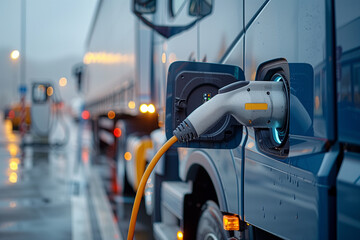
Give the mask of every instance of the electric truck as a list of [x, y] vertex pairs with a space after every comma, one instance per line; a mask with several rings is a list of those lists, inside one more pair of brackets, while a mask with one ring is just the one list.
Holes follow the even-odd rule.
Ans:
[[[287, 114], [281, 126], [259, 127], [249, 118], [246, 126], [239, 125], [229, 116], [222, 118], [194, 142], [191, 130], [183, 143], [179, 143], [165, 154], [148, 181], [145, 198], [148, 213], [152, 214], [155, 239], [336, 239], [352, 239], [360, 233], [360, 195], [359, 180], [360, 173], [359, 85], [359, 6], [357, 1], [320, 0], [314, 1], [249, 0], [233, 1], [205, 0], [189, 0], [149, 1], [133, 0], [133, 11], [138, 18], [155, 32], [153, 43], [153, 79], [156, 92], [154, 102], [159, 114], [160, 128], [150, 134], [155, 152], [172, 136], [176, 126], [198, 107], [207, 102], [219, 92], [229, 91], [250, 81], [269, 81], [282, 82], [286, 98]], [[251, 105], [248, 110], [261, 115], [265, 105]], [[208, 118], [197, 117], [206, 124], [212, 113], [203, 113]], [[185, 122], [183, 128], [197, 128]], [[245, 87], [249, 96], [253, 96], [251, 88]], [[239, 108], [248, 102], [239, 101]]]
[[[242, 125], [230, 114], [217, 118], [218, 114], [210, 108], [195, 118], [206, 125], [210, 120], [216, 122], [195, 138], [194, 131], [189, 131], [189, 137], [169, 149], [161, 159], [147, 182], [144, 198], [147, 213], [152, 216], [154, 239], [352, 239], [360, 234], [360, 126], [359, 104], [360, 20], [358, 1], [322, 0], [290, 1], [286, 0], [134, 0], [125, 2], [100, 1], [89, 39], [87, 52], [83, 60], [86, 65], [84, 91], [87, 96], [85, 106], [95, 119], [95, 141], [117, 159], [117, 181], [124, 192], [128, 188], [136, 190], [145, 167], [157, 151], [174, 133], [178, 125], [201, 106], [211, 106], [213, 97], [241, 88], [250, 100], [257, 94], [247, 81], [258, 81], [260, 85], [267, 81], [281, 85], [284, 97], [279, 124], [273, 124], [273, 118], [261, 119], [265, 125], [258, 125], [257, 119], [265, 117], [271, 103], [240, 100], [238, 104], [257, 118], [248, 117]], [[271, 99], [273, 91], [261, 91], [263, 99]], [[115, 138], [112, 133], [118, 127], [121, 137]], [[203, 124], [194, 126], [185, 122], [184, 128], [197, 128]]]

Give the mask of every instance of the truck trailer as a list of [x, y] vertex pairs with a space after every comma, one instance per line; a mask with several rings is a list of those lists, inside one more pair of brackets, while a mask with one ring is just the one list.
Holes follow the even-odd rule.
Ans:
[[[84, 67], [82, 79], [82, 91], [85, 101], [85, 110], [89, 112], [93, 123], [94, 135], [94, 142], [97, 150], [107, 155], [111, 165], [114, 169], [112, 177], [114, 181], [114, 191], [122, 193], [130, 193], [136, 190], [136, 185], [142, 175], [135, 170], [144, 168], [146, 163], [143, 156], [145, 151], [152, 146], [145, 138], [158, 126], [156, 110], [151, 101], [151, 71], [149, 63], [151, 59], [151, 44], [152, 30], [143, 25], [131, 12], [131, 3], [127, 1], [99, 1], [88, 36], [86, 53], [83, 58]], [[139, 143], [141, 147], [127, 145], [127, 141], [130, 136], [144, 139]], [[128, 148], [136, 148], [136, 153], [130, 153]], [[137, 156], [142, 161], [136, 161], [133, 156]], [[129, 169], [128, 174], [125, 169]]]

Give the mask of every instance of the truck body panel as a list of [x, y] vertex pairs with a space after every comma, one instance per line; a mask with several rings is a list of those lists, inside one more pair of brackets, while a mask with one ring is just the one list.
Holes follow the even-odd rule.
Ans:
[[[84, 57], [84, 62], [87, 66], [85, 74], [85, 101], [88, 103], [94, 103], [99, 100], [108, 98], [116, 92], [116, 90], [120, 91], [124, 88], [130, 88], [126, 91], [132, 92], [128, 95], [134, 95], [135, 65], [135, 36], [134, 31], [136, 18], [129, 12], [130, 4], [117, 3], [114, 1], [101, 1], [98, 7], [99, 8], [97, 17], [94, 23], [92, 32], [88, 42], [87, 52]], [[107, 99], [107, 103], [102, 105], [110, 110], [113, 106], [113, 99]], [[102, 111], [102, 108], [97, 111]], [[111, 97], [116, 98], [116, 96]]]
[[336, 15], [336, 20], [335, 24], [336, 30], [336, 52], [337, 84], [338, 82], [337, 97], [338, 107], [339, 111], [337, 116], [339, 133], [339, 141], [359, 145], [360, 141], [359, 137], [360, 133], [360, 128], [359, 124], [353, 124], [360, 121], [360, 79], [360, 37], [359, 33], [360, 25], [360, 13], [356, 9], [360, 7], [359, 2], [346, 0], [348, 1], [335, 1]]
[[337, 107], [338, 111], [337, 118], [338, 140], [345, 145], [344, 157], [337, 177], [336, 187], [337, 215], [337, 235], [338, 239], [343, 239], [352, 238], [359, 235], [360, 231], [360, 210], [359, 206], [360, 196], [360, 157], [359, 153], [360, 135], [360, 110], [360, 37], [359, 33], [360, 25], [360, 12], [357, 10], [360, 6], [359, 2], [350, 0], [342, 1], [335, 0], [335, 7], [336, 50]]
[[[92, 115], [106, 115], [111, 110], [122, 114], [139, 115], [139, 107], [141, 103], [151, 104], [151, 66], [149, 63], [152, 57], [152, 31], [136, 18], [131, 12], [131, 1], [122, 2], [114, 1], [100, 1], [98, 7], [97, 14], [88, 38], [88, 42], [87, 51], [83, 60], [86, 65], [84, 77], [84, 88], [85, 104], [86, 108], [90, 110]], [[128, 102], [135, 102], [131, 108]]]
[[[331, 35], [327, 27], [332, 22], [327, 22], [328, 9], [325, 1], [304, 1], [300, 2], [278, 1], [268, 1], [254, 23], [246, 30], [245, 51], [245, 75], [247, 79], [254, 80], [257, 67], [264, 61], [281, 57], [286, 58], [290, 66], [290, 102], [290, 122], [289, 153], [287, 158], [273, 156], [260, 150], [253, 130], [249, 129], [249, 136], [245, 152], [244, 204], [245, 218], [247, 222], [278, 236], [285, 238], [306, 239], [326, 239], [333, 238], [335, 234], [335, 216], [330, 211], [335, 208], [334, 196], [330, 195], [329, 189], [334, 185], [334, 175], [330, 175], [331, 171], [336, 168], [337, 150], [332, 154], [327, 147], [328, 142], [335, 139], [336, 134], [334, 122], [335, 110], [333, 93], [336, 86], [331, 74], [334, 66], [328, 60], [332, 53], [326, 45], [333, 44], [327, 39]], [[324, 176], [318, 176], [323, 168], [330, 169]], [[279, 14], [274, 14], [279, 9], [287, 9]], [[298, 102], [303, 106], [295, 106]]]

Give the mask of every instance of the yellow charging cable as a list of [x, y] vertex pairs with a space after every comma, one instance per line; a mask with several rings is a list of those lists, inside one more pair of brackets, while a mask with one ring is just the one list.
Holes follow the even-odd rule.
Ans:
[[127, 240], [132, 240], [134, 235], [135, 228], [137, 216], [142, 196], [143, 195], [146, 183], [151, 173], [163, 154], [178, 140], [176, 136], [174, 136], [168, 140], [159, 150], [155, 155], [148, 166], [144, 173], [142, 177], [139, 185], [137, 191], [134, 202], [130, 221]]

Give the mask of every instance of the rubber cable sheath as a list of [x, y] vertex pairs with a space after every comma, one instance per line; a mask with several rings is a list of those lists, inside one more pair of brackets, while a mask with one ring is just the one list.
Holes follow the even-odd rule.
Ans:
[[137, 216], [139, 209], [139, 208], [144, 191], [146, 183], [151, 173], [163, 154], [178, 140], [176, 136], [174, 136], [168, 140], [159, 150], [155, 155], [149, 164], [142, 177], [136, 194], [135, 199], [133, 206], [130, 222], [128, 231], [128, 235], [127, 240], [132, 240], [134, 235], [135, 228]]

